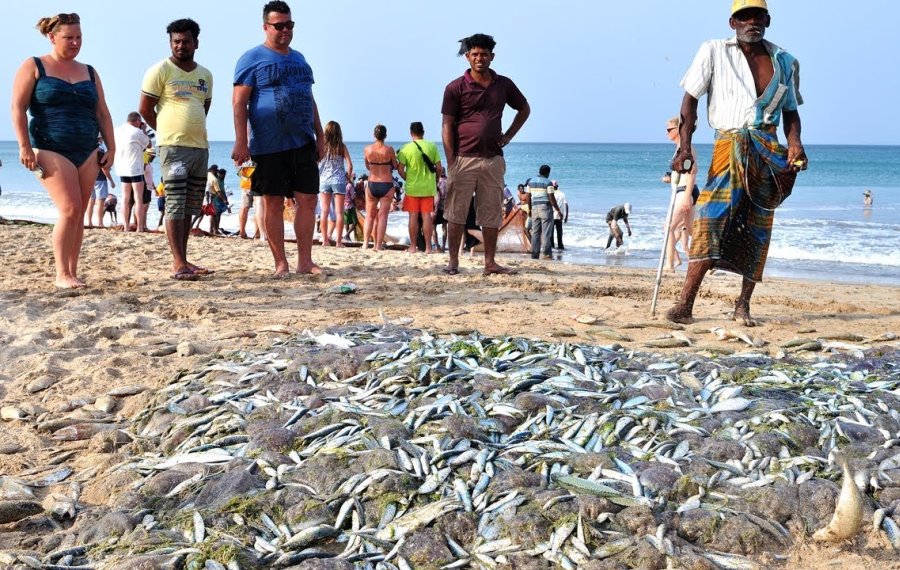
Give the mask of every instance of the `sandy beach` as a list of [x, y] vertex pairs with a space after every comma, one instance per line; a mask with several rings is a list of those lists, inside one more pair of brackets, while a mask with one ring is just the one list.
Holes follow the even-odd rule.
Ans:
[[[452, 278], [441, 272], [446, 256], [315, 247], [313, 255], [325, 274], [273, 280], [271, 255], [264, 242], [229, 238], [193, 237], [188, 245], [192, 261], [216, 272], [193, 283], [169, 280], [169, 256], [163, 234], [128, 234], [107, 230], [87, 230], [79, 270], [89, 287], [75, 291], [59, 291], [52, 286], [53, 266], [48, 226], [2, 224], [0, 230], [0, 403], [18, 410], [22, 418], [0, 423], [0, 475], [38, 474], [42, 467], [65, 462], [77, 473], [99, 465], [100, 469], [82, 483], [81, 505], [105, 505], [133, 482], [124, 472], [106, 469], [122, 461], [122, 452], [106, 453], [86, 441], [55, 441], [35, 426], [80, 399], [91, 402], [118, 386], [144, 386], [147, 391], [116, 399], [114, 413], [128, 419], [141, 410], [178, 372], [195, 369], [212, 356], [237, 349], [261, 350], [287, 335], [339, 325], [389, 322], [444, 335], [477, 331], [488, 335], [607, 345], [614, 343], [640, 351], [670, 353], [689, 351], [710, 354], [752, 351], [777, 356], [785, 343], [797, 338], [830, 338], [853, 346], [855, 336], [887, 351], [900, 348], [900, 295], [897, 288], [769, 279], [757, 287], [752, 309], [761, 326], [745, 330], [727, 318], [740, 280], [722, 272], [706, 279], [695, 307], [695, 323], [675, 332], [692, 346], [660, 350], [645, 343], [672, 338], [672, 327], [648, 314], [655, 272], [531, 261], [523, 256], [504, 256], [504, 262], [520, 270], [519, 276], [481, 276], [480, 258], [461, 257], [461, 275]], [[793, 561], [809, 568], [831, 568], [839, 551], [846, 567], [889, 567], [892, 554], [871, 535], [850, 546], [821, 548], [804, 545], [795, 548]], [[0, 549], [37, 547], [37, 539], [23, 522], [0, 525]], [[683, 273], [663, 278], [659, 314], [671, 306], [681, 286]], [[744, 331], [761, 346], [753, 348], [741, 340], [717, 338], [712, 328]], [[358, 291], [345, 295], [328, 293], [329, 286], [354, 283]]]

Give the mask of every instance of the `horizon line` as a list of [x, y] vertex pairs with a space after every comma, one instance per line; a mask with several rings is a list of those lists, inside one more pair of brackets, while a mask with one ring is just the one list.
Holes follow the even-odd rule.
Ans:
[[[578, 145], [585, 144], [608, 145], [671, 145], [670, 141], [638, 142], [619, 142], [597, 141], [511, 141], [509, 145], [545, 145], [549, 144], [560, 145]], [[900, 147], [900, 142], [895, 143], [805, 143], [804, 146], [828, 146], [851, 147]], [[372, 140], [345, 140], [344, 143], [365, 144], [370, 144]], [[209, 140], [208, 143], [233, 143], [233, 140]], [[18, 141], [7, 139], [5, 140], [0, 140], [0, 143], [11, 143], [18, 144]], [[409, 142], [404, 139], [395, 141], [387, 140], [388, 143]], [[696, 143], [694, 144], [713, 144], [713, 141]]]

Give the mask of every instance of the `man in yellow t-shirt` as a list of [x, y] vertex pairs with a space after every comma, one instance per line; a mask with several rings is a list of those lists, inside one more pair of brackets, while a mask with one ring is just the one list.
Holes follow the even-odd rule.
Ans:
[[208, 164], [208, 144], [206, 121], [212, 98], [212, 76], [210, 71], [194, 62], [194, 54], [199, 44], [200, 26], [190, 18], [172, 21], [167, 28], [172, 56], [149, 68], [143, 79], [140, 110], [146, 121], [159, 135], [158, 145], [166, 196], [165, 223], [168, 242], [173, 256], [172, 278], [180, 280], [194, 280], [211, 272], [189, 262], [187, 258], [187, 244], [192, 217], [200, 213], [205, 187]]

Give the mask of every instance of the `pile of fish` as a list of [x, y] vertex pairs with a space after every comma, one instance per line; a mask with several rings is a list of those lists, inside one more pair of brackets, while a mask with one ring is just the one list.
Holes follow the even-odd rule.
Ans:
[[[815, 360], [772, 359], [758, 352], [716, 357], [635, 353], [616, 345], [602, 347], [475, 335], [445, 338], [395, 327], [355, 326], [278, 340], [264, 353], [235, 352], [173, 379], [132, 422], [132, 458], [115, 469], [133, 480], [115, 510], [89, 517], [50, 552], [39, 555], [0, 553], [0, 563], [36, 568], [173, 567], [217, 569], [290, 567], [325, 558], [330, 568], [454, 568], [639, 567], [754, 568], [778, 563], [796, 539], [813, 535], [836, 540], [866, 535], [869, 548], [900, 549], [900, 352]], [[92, 531], [114, 523], [121, 529], [112, 539]]]

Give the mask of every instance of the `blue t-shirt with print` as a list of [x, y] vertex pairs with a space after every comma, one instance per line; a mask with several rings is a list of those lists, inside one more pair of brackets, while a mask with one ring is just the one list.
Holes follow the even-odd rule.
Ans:
[[292, 49], [288, 54], [281, 54], [263, 45], [248, 50], [238, 61], [235, 70], [234, 85], [253, 87], [248, 107], [250, 128], [249, 147], [251, 154], [269, 154], [298, 148], [315, 141], [314, 110], [312, 88], [314, 81], [312, 70], [302, 54]]

